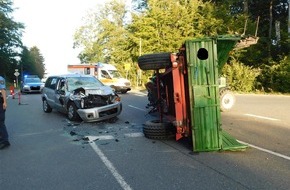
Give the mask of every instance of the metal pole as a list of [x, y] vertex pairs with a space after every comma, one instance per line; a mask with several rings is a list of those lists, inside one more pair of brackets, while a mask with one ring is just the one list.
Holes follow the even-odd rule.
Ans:
[[260, 16], [259, 15], [257, 21], [256, 26], [255, 37], [257, 37], [257, 35], [259, 23]]
[[[141, 72], [139, 68], [137, 71], [137, 79], [136, 83], [137, 81], [136, 86], [138, 87], [140, 82], [138, 82], [142, 80]], [[139, 56], [141, 56], [142, 52], [142, 40], [140, 37], [139, 42]]]
[[157, 93], [158, 98], [157, 103], [158, 109], [160, 116], [160, 123], [164, 122], [163, 121], [163, 107], [161, 97], [160, 84], [159, 71], [157, 68], [156, 73]]

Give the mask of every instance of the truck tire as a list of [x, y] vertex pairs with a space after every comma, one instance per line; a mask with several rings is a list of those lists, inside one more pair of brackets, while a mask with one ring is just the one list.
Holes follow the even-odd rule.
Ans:
[[162, 123], [158, 120], [151, 120], [153, 121], [148, 121], [146, 122], [144, 127], [143, 128], [143, 132], [145, 137], [151, 139], [155, 139], [162, 140], [169, 139], [169, 138], [174, 136], [175, 135], [174, 130], [174, 128], [172, 124], [167, 122], [162, 122]]
[[167, 67], [171, 66], [171, 61], [170, 54], [172, 53], [157, 53], [153, 54], [147, 54], [143, 55], [138, 58], [138, 66], [139, 66], [141, 70], [154, 70], [163, 69]]
[[127, 90], [121, 90], [119, 91], [123, 94], [126, 94], [127, 92]]
[[224, 111], [229, 111], [235, 104], [236, 99], [235, 98], [234, 94], [228, 89], [226, 88], [222, 88], [224, 89], [220, 89], [220, 107], [221, 111], [226, 112]]

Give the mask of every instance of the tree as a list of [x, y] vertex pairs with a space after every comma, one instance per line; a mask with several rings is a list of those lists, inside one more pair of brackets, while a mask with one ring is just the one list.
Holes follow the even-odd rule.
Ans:
[[[179, 49], [184, 41], [196, 37], [209, 36], [216, 35], [223, 31], [227, 30], [227, 26], [223, 24], [223, 18], [216, 19], [214, 14], [216, 13], [213, 6], [209, 3], [204, 3], [200, 0], [179, 1], [173, 0], [157, 0], [143, 1], [142, 7], [143, 11], [132, 15], [131, 23], [127, 24], [126, 19], [127, 12], [124, 4], [113, 0], [108, 3], [96, 13], [90, 15], [89, 21], [86, 26], [82, 26], [77, 32], [75, 36], [75, 43], [76, 47], [84, 47], [84, 51], [80, 55], [81, 61], [90, 62], [104, 61], [122, 65], [125, 63], [136, 63], [137, 58], [140, 54], [140, 46], [142, 46], [141, 53], [162, 52], [166, 51], [175, 52]], [[135, 76], [137, 64], [133, 64], [133, 76]]]
[[32, 75], [37, 75], [41, 78], [43, 78], [45, 71], [44, 59], [39, 50], [36, 46], [35, 46], [29, 49], [26, 47], [24, 47], [21, 56], [20, 65], [21, 69], [20, 67], [22, 78], [24, 74], [25, 75], [29, 74]]
[[[256, 46], [248, 50], [259, 52], [251, 58], [254, 58], [250, 61], [246, 61], [250, 54], [246, 53], [242, 59], [243, 62], [248, 65], [252, 65], [255, 67], [259, 67], [264, 64], [269, 65], [273, 64], [275, 62], [280, 62], [283, 58], [283, 57], [289, 53], [289, 50], [287, 40], [287, 25], [281, 23], [287, 23], [287, 0], [265, 0], [263, 1], [259, 0], [254, 1], [249, 1], [249, 17], [253, 19], [254, 18], [260, 17], [260, 21], [259, 25], [258, 36], [260, 37], [259, 42]], [[275, 27], [275, 23], [281, 22], [280, 27]], [[265, 47], [267, 47], [267, 51], [265, 51]], [[279, 34], [280, 38], [279, 40], [278, 35]], [[256, 8], [259, 7], [259, 9]]]
[[44, 59], [40, 52], [40, 50], [35, 46], [31, 48], [30, 49], [30, 56], [32, 57], [34, 69], [35, 74], [36, 74], [41, 78], [43, 78], [45, 71]]
[[[123, 4], [116, 0], [112, 0], [95, 13], [90, 15], [88, 24], [80, 28], [76, 34], [75, 45], [84, 47], [84, 51], [80, 55], [82, 62], [93, 62], [102, 61], [114, 63], [121, 68], [124, 63], [132, 63], [131, 75], [134, 80], [138, 69], [136, 62], [138, 58], [141, 54], [158, 52], [177, 52], [185, 40], [198, 37], [231, 34], [237, 34], [243, 37], [253, 36], [257, 33], [259, 39], [258, 44], [236, 52], [236, 60], [250, 68], [260, 68], [264, 65], [275, 65], [281, 63], [285, 56], [289, 56], [289, 46], [287, 28], [287, 0], [228, 0], [228, 1], [216, 0], [132, 0], [134, 10], [131, 14], [130, 19], [126, 19], [128, 14], [127, 10]], [[274, 25], [279, 22], [278, 21], [282, 24], [278, 31]], [[146, 80], [149, 73], [143, 72]], [[257, 21], [259, 17], [259, 26]], [[272, 15], [270, 18], [270, 11]]]
[[0, 0], [0, 75], [4, 76], [10, 81], [14, 79], [14, 75], [13, 74], [16, 67], [17, 61], [17, 56], [19, 56], [19, 52], [18, 51], [22, 46], [21, 38], [22, 34], [22, 29], [24, 28], [23, 24], [13, 21], [13, 18], [10, 16], [13, 11], [11, 7], [13, 3], [9, 0]]
[[79, 56], [82, 62], [109, 62], [115, 64], [128, 60], [128, 56], [124, 50], [125, 50], [127, 36], [127, 32], [125, 29], [127, 9], [124, 1], [113, 0], [106, 3], [104, 7], [100, 7], [96, 13], [90, 14], [87, 20], [87, 23], [78, 29], [74, 36], [75, 42], [74, 41], [75, 47], [80, 47], [85, 48]]
[[98, 12], [88, 15], [86, 24], [79, 28], [75, 34], [75, 47], [82, 47], [83, 50], [79, 56], [82, 63], [90, 63], [105, 62], [110, 63], [116, 66], [121, 72], [125, 76], [124, 65], [131, 62], [130, 53], [128, 53], [128, 31], [126, 30], [126, 26], [128, 21], [127, 12], [125, 1], [112, 0], [107, 3], [102, 7], [99, 7]]
[[214, 16], [214, 7], [209, 3], [204, 3], [199, 0], [180, 1], [172, 0], [152, 0], [148, 2], [148, 9], [140, 14], [133, 14], [132, 24], [128, 28], [131, 38], [131, 47], [133, 52], [138, 52], [139, 43], [139, 39], [142, 39], [142, 53], [162, 52], [166, 51], [175, 52], [179, 49], [186, 39], [191, 39], [195, 37], [210, 36], [217, 35], [220, 31], [224, 30], [223, 21], [222, 19], [216, 19]]

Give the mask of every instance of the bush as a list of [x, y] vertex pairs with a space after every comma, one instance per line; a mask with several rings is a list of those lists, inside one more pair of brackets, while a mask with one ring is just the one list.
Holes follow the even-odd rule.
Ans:
[[274, 89], [274, 90], [280, 92], [285, 93], [289, 93], [290, 91], [290, 63], [288, 59], [288, 62], [285, 56], [285, 59], [281, 60], [280, 64], [279, 65], [275, 71], [274, 76], [274, 81], [273, 79], [274, 85], [273, 83]]
[[252, 67], [246, 66], [241, 63], [237, 60], [233, 58], [230, 62], [230, 64], [226, 64], [223, 68], [222, 71], [222, 75], [227, 78], [227, 82], [230, 89], [234, 91], [245, 92], [250, 92], [254, 90], [255, 82], [257, 77], [259, 73], [258, 69], [253, 69]]
[[275, 63], [271, 66], [267, 65], [262, 66], [261, 69], [261, 74], [257, 79], [257, 80], [262, 87], [266, 92], [276, 92], [289, 93], [290, 91], [290, 64], [289, 59], [288, 61], [286, 56], [285, 58], [280, 61], [280, 63]]

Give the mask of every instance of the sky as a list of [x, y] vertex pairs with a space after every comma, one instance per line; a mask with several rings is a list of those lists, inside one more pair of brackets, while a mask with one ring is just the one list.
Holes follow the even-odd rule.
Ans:
[[22, 41], [25, 46], [29, 48], [36, 46], [44, 58], [44, 62], [47, 75], [59, 74], [66, 73], [68, 64], [78, 64], [80, 62], [77, 56], [80, 50], [73, 50], [73, 36], [75, 32], [82, 24], [83, 18], [91, 11], [95, 10], [97, 6], [104, 3], [107, 0], [14, 0], [14, 11], [13, 15], [14, 21], [23, 23], [26, 26], [23, 34]]

